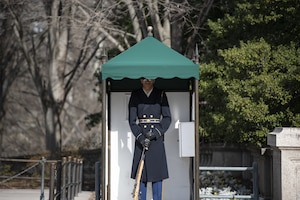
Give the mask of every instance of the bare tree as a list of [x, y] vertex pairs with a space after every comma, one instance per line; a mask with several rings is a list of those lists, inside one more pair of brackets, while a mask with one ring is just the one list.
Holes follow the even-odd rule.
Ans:
[[72, 90], [74, 85], [81, 77], [93, 58], [98, 47], [96, 39], [97, 35], [93, 31], [93, 24], [82, 24], [76, 22], [76, 13], [81, 5], [71, 0], [62, 1], [58, 0], [52, 1], [44, 1], [44, 5], [39, 1], [32, 1], [28, 2], [20, 1], [5, 1], [14, 22], [14, 32], [26, 62], [26, 64], [42, 106], [44, 118], [46, 148], [50, 153], [52, 158], [61, 151], [62, 145], [62, 132], [64, 128], [61, 121], [65, 119], [68, 95]]
[[197, 9], [197, 18], [196, 23], [192, 26], [194, 27], [191, 32], [192, 33], [188, 38], [188, 43], [186, 48], [185, 53], [190, 58], [194, 56], [194, 48], [196, 44], [196, 39], [198, 38], [202, 39], [202, 38], [199, 34], [199, 30], [203, 28], [207, 20], [208, 16], [208, 15], [214, 4], [214, 0], [204, 0], [196, 6], [200, 8]]
[[[16, 92], [21, 96], [30, 99], [25, 103], [16, 93], [13, 98], [18, 105], [10, 111], [11, 119], [16, 118], [20, 120], [23, 115], [15, 115], [15, 109], [19, 107], [25, 110], [31, 118], [30, 124], [35, 124], [28, 126], [20, 125], [21, 132], [28, 132], [34, 126], [38, 127], [33, 130], [43, 136], [46, 147], [53, 157], [67, 146], [76, 146], [73, 136], [78, 138], [85, 137], [84, 119], [87, 114], [93, 112], [96, 108], [89, 103], [98, 97], [91, 95], [93, 80], [93, 73], [99, 65], [100, 61], [95, 58], [107, 49], [116, 49], [120, 52], [125, 50], [143, 38], [147, 36], [147, 26], [153, 26], [154, 36], [169, 46], [183, 53], [182, 37], [187, 33], [193, 32], [189, 40], [189, 44], [185, 50], [188, 56], [193, 50], [199, 26], [203, 25], [207, 13], [213, 0], [205, 0], [200, 3], [203, 9], [191, 6], [187, 0], [157, 0], [153, 1], [117, 0], [100, 0], [96, 1], [90, 0], [29, 0], [5, 0], [1, 3], [8, 13], [6, 18], [11, 20], [12, 28], [9, 36], [15, 38], [12, 43], [11, 39], [7, 44], [15, 48], [14, 54], [18, 56], [16, 61], [9, 58], [10, 65], [21, 66], [26, 70], [24, 76], [14, 86]], [[192, 12], [201, 11], [198, 15], [199, 23], [194, 24]], [[184, 27], [190, 27], [187, 31]], [[25, 88], [20, 90], [21, 86]]]
[[[5, 8], [0, 15], [0, 41], [1, 39], [0, 48], [1, 53], [0, 56], [0, 157], [2, 156], [2, 152], [3, 128], [3, 122], [2, 120], [5, 116], [6, 111], [5, 104], [7, 99], [7, 95], [12, 84], [18, 75], [21, 69], [20, 68], [22, 60], [17, 49], [17, 45], [13, 42], [14, 38], [12, 34], [12, 30], [10, 27], [10, 20], [7, 16], [7, 11]], [[0, 4], [2, 8], [3, 5]]]
[[[147, 27], [152, 25], [154, 37], [181, 53], [184, 53], [187, 57], [192, 58], [196, 43], [196, 40], [199, 39], [199, 30], [204, 27], [208, 14], [212, 7], [214, 0], [209, 0], [197, 1], [192, 5], [187, 0], [148, 0], [144, 1], [128, 0], [122, 0], [120, 1], [107, 1], [108, 3], [104, 4], [106, 10], [110, 10], [109, 14], [107, 15], [105, 23], [102, 23], [99, 31], [106, 35], [107, 39], [122, 51], [139, 41], [143, 38], [147, 36]], [[187, 44], [183, 51], [183, 39], [184, 35], [188, 35]], [[128, 19], [130, 19], [130, 24], [128, 24]]]

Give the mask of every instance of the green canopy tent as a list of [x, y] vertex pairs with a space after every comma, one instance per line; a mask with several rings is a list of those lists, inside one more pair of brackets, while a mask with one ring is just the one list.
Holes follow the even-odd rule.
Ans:
[[[149, 36], [144, 39], [127, 50], [121, 53], [104, 64], [102, 65], [101, 74], [103, 94], [107, 94], [111, 91], [131, 91], [140, 86], [139, 81], [140, 78], [156, 79], [156, 87], [164, 89], [166, 91], [189, 91], [194, 94], [194, 107], [195, 111], [193, 117], [195, 121], [195, 148], [194, 167], [193, 177], [194, 175], [193, 191], [194, 199], [198, 199], [199, 195], [199, 180], [195, 177], [199, 177], [199, 157], [198, 126], [199, 122], [198, 115], [198, 92], [199, 66], [189, 59], [170, 48], [154, 38]], [[105, 174], [106, 170], [104, 164], [107, 160], [105, 151], [107, 150], [106, 143], [106, 132], [109, 128], [106, 123], [106, 118], [107, 100], [106, 95], [103, 95], [102, 122], [102, 162], [104, 167], [102, 167], [102, 174]], [[110, 197], [106, 198], [106, 188], [105, 184], [102, 184], [102, 191], [103, 199], [107, 199], [110, 200]], [[102, 183], [106, 182], [104, 175], [102, 178]]]
[[143, 77], [150, 79], [162, 78], [167, 79], [175, 78], [186, 79], [192, 78], [199, 79], [199, 67], [190, 60], [180, 54], [174, 50], [168, 47], [156, 39], [152, 37], [148, 37], [143, 40], [127, 50], [112, 59], [102, 66], [102, 78], [105, 79], [110, 78], [114, 80], [120, 80], [125, 78], [136, 79]]

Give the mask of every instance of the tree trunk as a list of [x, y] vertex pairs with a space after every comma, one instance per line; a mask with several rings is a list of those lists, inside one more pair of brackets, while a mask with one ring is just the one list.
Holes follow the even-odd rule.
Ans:
[[[162, 19], [160, 18], [159, 13], [159, 8], [158, 1], [156, 0], [148, 0], [147, 3], [148, 3], [151, 19], [152, 24], [155, 37], [166, 45], [170, 47], [171, 47], [171, 37], [170, 28], [169, 13], [167, 8], [165, 11], [164, 11]], [[165, 1], [165, 5], [166, 4], [170, 2], [167, 0]], [[160, 22], [163, 21], [163, 24]]]
[[65, 97], [65, 84], [64, 82], [65, 78], [66, 60], [68, 51], [69, 31], [69, 16], [71, 16], [71, 2], [67, 1], [54, 0], [52, 3], [51, 14], [51, 21], [49, 25], [50, 58], [49, 75], [49, 94], [52, 101], [46, 109], [45, 117], [46, 129], [46, 136], [47, 148], [50, 152], [51, 156], [54, 156], [57, 152], [61, 150], [61, 133], [59, 127], [61, 126], [60, 122], [60, 118], [61, 112]]

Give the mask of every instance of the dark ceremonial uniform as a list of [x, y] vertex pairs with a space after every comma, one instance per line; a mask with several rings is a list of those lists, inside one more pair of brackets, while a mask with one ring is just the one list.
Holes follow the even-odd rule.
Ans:
[[[137, 139], [144, 136], [147, 132], [152, 131], [155, 135], [155, 139], [151, 141], [149, 149], [145, 153], [145, 157], [144, 168], [141, 180], [143, 182], [156, 182], [168, 178], [168, 171], [164, 143], [164, 134], [170, 126], [171, 120], [171, 115], [167, 98], [166, 94], [162, 91], [155, 88], [154, 87], [149, 97], [145, 93], [142, 88], [141, 88], [132, 92], [129, 103], [129, 124], [132, 132]], [[131, 178], [135, 179], [138, 166], [143, 148], [143, 146], [136, 140], [132, 167]]]

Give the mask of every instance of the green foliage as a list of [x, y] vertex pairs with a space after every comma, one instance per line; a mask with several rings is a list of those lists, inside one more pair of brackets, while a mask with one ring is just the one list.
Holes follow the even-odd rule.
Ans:
[[285, 126], [300, 126], [300, 119], [300, 78], [299, 55], [300, 27], [299, 23], [300, 17], [299, 1], [279, 0], [255, 0], [251, 1], [243, 0], [228, 1], [219, 2], [219, 7], [211, 13], [207, 24], [208, 28], [206, 41], [203, 48], [208, 50], [203, 51], [200, 78], [200, 100], [207, 103], [200, 106], [200, 129], [201, 135], [213, 142], [248, 143], [259, 145], [264, 145], [266, 141], [266, 134], [276, 127]]
[[[299, 47], [300, 35], [300, 28], [299, 24], [300, 18], [300, 5], [298, 1], [280, 0], [263, 0], [265, 1], [257, 0], [252, 1], [242, 0], [238, 0], [236, 1], [232, 1], [228, 6], [226, 1], [223, 6], [220, 6], [220, 14], [211, 15], [208, 21], [208, 26], [211, 31], [207, 38], [206, 44], [210, 49], [209, 53], [212, 52], [216, 53], [214, 50], [230, 48], [239, 44], [240, 41], [257, 40], [260, 38], [264, 38], [269, 44], [278, 46], [287, 44], [293, 41]], [[204, 58], [208, 57], [207, 54]]]
[[88, 115], [85, 117], [86, 123], [87, 128], [90, 130], [97, 125], [100, 124], [101, 117], [102, 113], [100, 112], [96, 112], [98, 113], [93, 113]]
[[9, 164], [3, 164], [1, 165], [0, 166], [0, 176], [12, 176], [13, 175], [12, 170], [11, 168], [13, 167]]
[[271, 48], [271, 45], [261, 38], [259, 41], [240, 42], [240, 45], [224, 50], [218, 50], [219, 59], [206, 64], [201, 65], [200, 86], [200, 96], [208, 103], [200, 106], [200, 124], [203, 130], [202, 132], [204, 136], [209, 137], [211, 141], [237, 143], [250, 143], [262, 146], [265, 142], [266, 134], [276, 127], [285, 126], [294, 126], [299, 125], [299, 120], [300, 108], [298, 104], [299, 100], [300, 85], [299, 80], [300, 74], [299, 70], [300, 58], [300, 50], [293, 44]]

